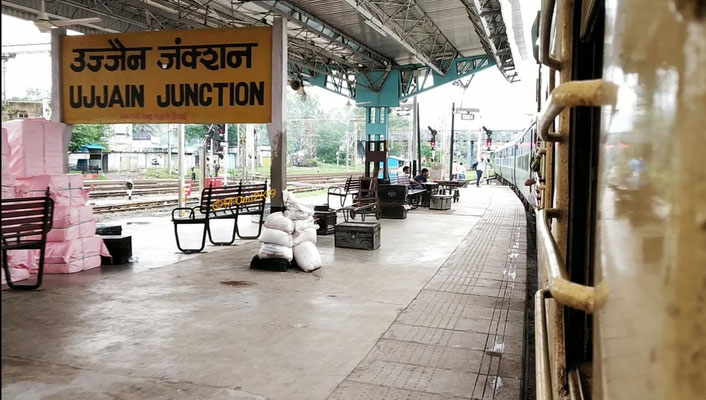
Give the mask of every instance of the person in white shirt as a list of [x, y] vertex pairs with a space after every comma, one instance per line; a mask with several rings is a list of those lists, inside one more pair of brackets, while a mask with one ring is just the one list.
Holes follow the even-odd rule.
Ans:
[[409, 186], [411, 177], [410, 179], [409, 170], [410, 170], [409, 166], [406, 166], [402, 168], [402, 172], [398, 175], [398, 184], [402, 185], [406, 185]]
[[463, 180], [465, 179], [465, 175], [466, 169], [463, 164], [462, 162], [458, 165], [457, 178], [459, 180]]

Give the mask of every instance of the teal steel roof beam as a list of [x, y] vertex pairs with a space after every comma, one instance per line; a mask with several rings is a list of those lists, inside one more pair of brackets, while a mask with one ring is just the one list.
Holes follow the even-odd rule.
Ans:
[[[419, 69], [418, 75], [424, 74], [424, 79], [420, 84], [416, 76], [417, 83], [413, 85], [407, 84], [408, 91], [400, 94], [399, 100], [403, 100], [427, 91], [479, 72], [495, 65], [495, 61], [487, 55], [458, 58], [453, 61], [446, 74], [442, 75], [424, 68]], [[427, 87], [426, 85], [427, 77], [431, 74], [433, 78], [433, 84]], [[400, 80], [400, 87], [404, 86]]]

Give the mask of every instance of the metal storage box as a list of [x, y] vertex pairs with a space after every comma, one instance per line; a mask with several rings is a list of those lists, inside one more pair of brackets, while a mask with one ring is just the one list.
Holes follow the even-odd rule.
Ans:
[[429, 208], [433, 210], [449, 210], [451, 207], [451, 202], [454, 195], [432, 195], [430, 199], [430, 204]]
[[380, 203], [381, 210], [382, 214], [382, 218], [393, 219], [406, 219], [408, 210], [411, 208], [408, 204], [400, 203]]
[[322, 235], [326, 235], [334, 233], [334, 228], [336, 224], [337, 220], [337, 215], [336, 211], [320, 211], [316, 210], [314, 216], [314, 222], [319, 225], [319, 229], [317, 230], [317, 234]]
[[353, 221], [340, 223], [335, 226], [335, 247], [352, 248], [357, 249], [374, 250], [380, 247], [380, 236], [381, 226], [379, 222], [355, 222]]
[[380, 202], [393, 202], [402, 203], [406, 201], [406, 197], [408, 189], [406, 185], [401, 185], [381, 184], [378, 191], [379, 197]]

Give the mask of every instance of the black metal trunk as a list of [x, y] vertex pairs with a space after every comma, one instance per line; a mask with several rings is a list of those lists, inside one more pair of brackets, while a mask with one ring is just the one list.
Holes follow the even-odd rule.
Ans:
[[380, 247], [380, 234], [381, 226], [379, 222], [355, 222], [353, 221], [340, 223], [335, 226], [335, 247], [351, 248], [369, 250], [374, 250]]

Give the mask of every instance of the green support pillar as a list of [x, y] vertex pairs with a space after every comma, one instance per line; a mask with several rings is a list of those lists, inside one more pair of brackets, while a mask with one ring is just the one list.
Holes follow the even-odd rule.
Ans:
[[[366, 107], [366, 150], [365, 171], [366, 177], [377, 177], [385, 180], [389, 179], [387, 164], [388, 149], [387, 147], [389, 131], [389, 107]], [[379, 175], [382, 170], [382, 176]]]

